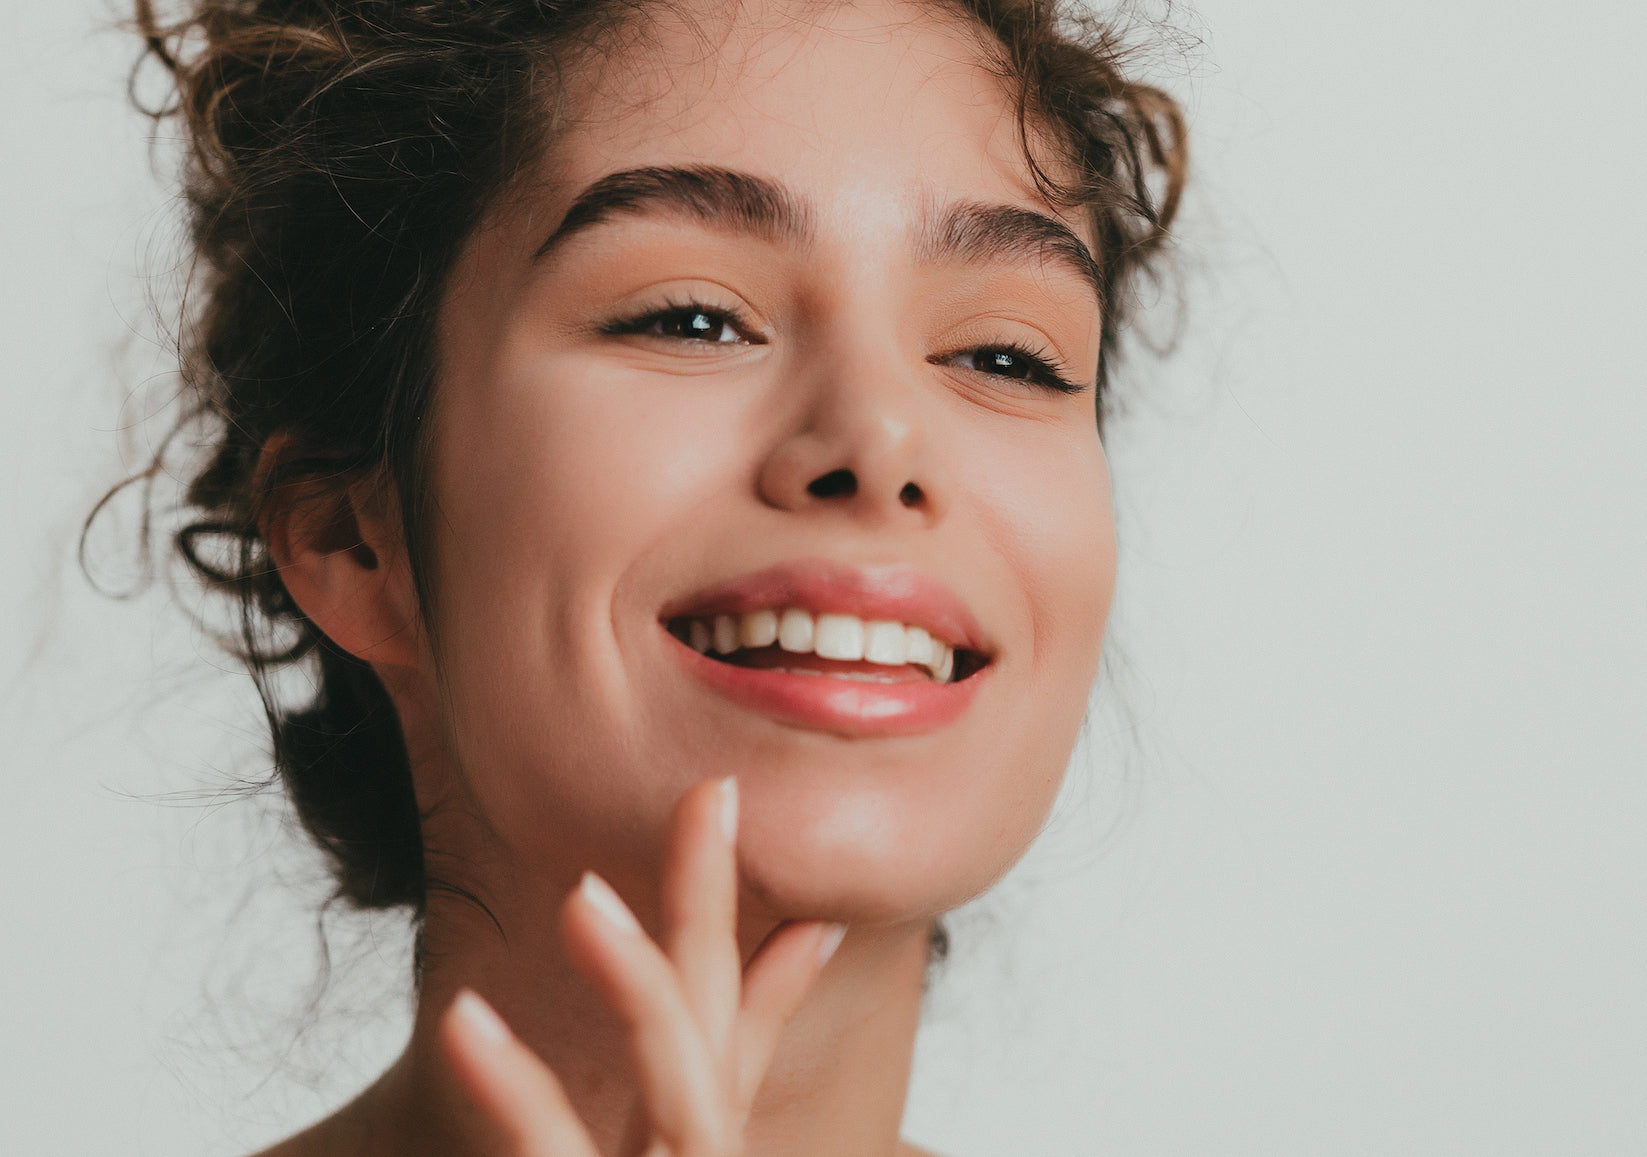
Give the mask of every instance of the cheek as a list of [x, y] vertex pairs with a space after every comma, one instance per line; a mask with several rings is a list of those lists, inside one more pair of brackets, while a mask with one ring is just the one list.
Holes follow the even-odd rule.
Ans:
[[1018, 468], [999, 469], [981, 481], [990, 491], [988, 530], [1011, 570], [1010, 580], [1026, 608], [1027, 641], [1001, 673], [1022, 701], [1009, 727], [1018, 770], [1003, 790], [1021, 819], [1013, 836], [1020, 852], [1040, 825], [1055, 796], [1085, 715], [1097, 670], [1115, 585], [1116, 549], [1109, 477], [1105, 457], [1095, 432], [1083, 439], [1053, 439], [1023, 447], [1036, 452], [1009, 456]]
[[[660, 541], [680, 534], [703, 499], [746, 471], [748, 455], [725, 396], [694, 382], [668, 382], [591, 357], [535, 354], [528, 350], [505, 355], [484, 380], [456, 384], [440, 415], [439, 492], [453, 583], [461, 587], [485, 579], [489, 621], [514, 631], [521, 621], [509, 615], [524, 608], [538, 617], [553, 609], [565, 642], [577, 652], [580, 633], [591, 629], [592, 600], [608, 601], [624, 570]], [[599, 613], [593, 625], [609, 624], [610, 613]]]
[[1084, 703], [1098, 660], [1115, 589], [1117, 557], [1111, 487], [1106, 460], [1095, 438], [1092, 451], [1072, 480], [1077, 487], [1049, 505], [1057, 512], [1043, 528], [1042, 545], [1050, 564], [1041, 569], [1049, 613], [1036, 642], [1045, 654], [1059, 654], [1059, 664], [1071, 663], [1077, 676], [1071, 687]]
[[1068, 430], [1013, 430], [1014, 439], [999, 439], [992, 448], [974, 447], [981, 523], [1020, 593], [1027, 620], [1032, 677], [1054, 696], [1063, 690], [1083, 704], [1096, 666], [1114, 589], [1116, 573], [1116, 545], [1110, 481], [1106, 457], [1095, 430], [1072, 437]]
[[[668, 526], [677, 506], [688, 506], [700, 479], [713, 471], [712, 443], [691, 427], [692, 411], [668, 397], [639, 395], [574, 360], [544, 359], [525, 366], [452, 405], [443, 417], [443, 472], [438, 486], [453, 515], [454, 544], [461, 546], [464, 533], [510, 546], [498, 562], [537, 569], [541, 578], [601, 566], [622, 556], [618, 549]], [[555, 563], [550, 571], [540, 569], [549, 558]]]
[[482, 375], [454, 375], [442, 400], [435, 453], [437, 613], [442, 672], [449, 690], [448, 738], [486, 814], [522, 817], [521, 833], [535, 826], [560, 830], [635, 807], [633, 794], [609, 774], [635, 715], [614, 610], [626, 573], [688, 527], [694, 509], [742, 469], [731, 450], [739, 444], [713, 403], [685, 388], [647, 390], [614, 368], [567, 356], [502, 358]]

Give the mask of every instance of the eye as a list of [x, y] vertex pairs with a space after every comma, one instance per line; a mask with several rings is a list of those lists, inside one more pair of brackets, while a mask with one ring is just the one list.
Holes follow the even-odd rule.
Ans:
[[1060, 393], [1073, 394], [1084, 392], [1087, 387], [1069, 380], [1052, 357], [1036, 353], [1019, 346], [1010, 344], [975, 348], [933, 359], [934, 363], [956, 366], [992, 376], [1025, 381]]
[[611, 335], [638, 335], [711, 344], [764, 344], [764, 340], [734, 312], [692, 303], [686, 303], [648, 312], [639, 316], [611, 322], [602, 327], [602, 332]]

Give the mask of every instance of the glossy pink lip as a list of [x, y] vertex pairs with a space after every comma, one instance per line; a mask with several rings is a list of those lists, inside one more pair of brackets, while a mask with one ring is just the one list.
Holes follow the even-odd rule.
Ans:
[[783, 563], [704, 590], [668, 605], [659, 616], [664, 623], [679, 616], [704, 618], [717, 614], [739, 614], [755, 610], [797, 607], [811, 612], [849, 614], [867, 620], [889, 620], [920, 627], [950, 645], [990, 657], [994, 652], [965, 604], [941, 583], [907, 566], [858, 567], [823, 559], [803, 559]]
[[[951, 724], [964, 713], [988, 678], [989, 665], [957, 683], [939, 684], [924, 680], [896, 683], [861, 682], [832, 676], [736, 666], [703, 656], [665, 632], [679, 660], [694, 677], [728, 699], [793, 725], [853, 737], [881, 737], [921, 734]], [[854, 567], [826, 560], [798, 560], [747, 575], [670, 604], [660, 616], [662, 626], [677, 618], [798, 607], [814, 613], [840, 613], [919, 626], [952, 645], [988, 657], [994, 653], [966, 606], [943, 585], [907, 567]]]
[[665, 632], [665, 638], [689, 673], [725, 698], [794, 726], [851, 737], [885, 737], [914, 735], [934, 731], [955, 721], [964, 713], [992, 672], [989, 666], [959, 682], [944, 684], [922, 681], [883, 684], [853, 681], [825, 675], [803, 675], [785, 671], [742, 667], [709, 659]]

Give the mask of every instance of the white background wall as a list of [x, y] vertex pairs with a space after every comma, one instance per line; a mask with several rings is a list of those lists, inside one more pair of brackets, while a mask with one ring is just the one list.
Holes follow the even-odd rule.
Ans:
[[[1121, 659], [1050, 836], [993, 899], [957, 920], [958, 956], [933, 997], [909, 1116], [911, 1135], [957, 1157], [1044, 1155], [1638, 1155], [1647, 1151], [1647, 331], [1647, 228], [1643, 224], [1647, 9], [1623, 2], [1300, 4], [1271, 0], [1205, 0], [1176, 19], [1205, 43], [1167, 65], [1193, 116], [1198, 181], [1186, 227], [1191, 329], [1176, 360], [1137, 368], [1134, 412], [1112, 432], [1126, 557], [1114, 638]], [[138, 276], [173, 236], [139, 122], [121, 103], [130, 43], [106, 31], [101, 1], [7, 3], [0, 47], [0, 1080], [0, 1151], [22, 1154], [234, 1154], [305, 1121], [366, 1080], [398, 1042], [403, 944], [390, 923], [356, 933], [314, 1029], [301, 1033], [313, 965], [312, 879], [281, 836], [278, 804], [237, 803], [227, 785], [260, 767], [247, 690], [160, 596], [116, 604], [90, 593], [72, 565], [77, 521], [113, 475], [124, 390], [164, 370]]]

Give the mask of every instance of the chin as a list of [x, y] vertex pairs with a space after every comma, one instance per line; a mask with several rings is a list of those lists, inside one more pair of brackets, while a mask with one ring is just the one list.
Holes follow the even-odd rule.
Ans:
[[1053, 777], [1044, 802], [1015, 797], [1012, 808], [983, 806], [952, 791], [922, 798], [903, 783], [864, 776], [845, 782], [814, 781], [778, 792], [761, 783], [744, 783], [744, 818], [740, 827], [739, 862], [747, 900], [760, 914], [777, 919], [825, 919], [852, 924], [924, 923], [978, 895], [999, 879], [1028, 848], [1050, 805], [1057, 777]]

